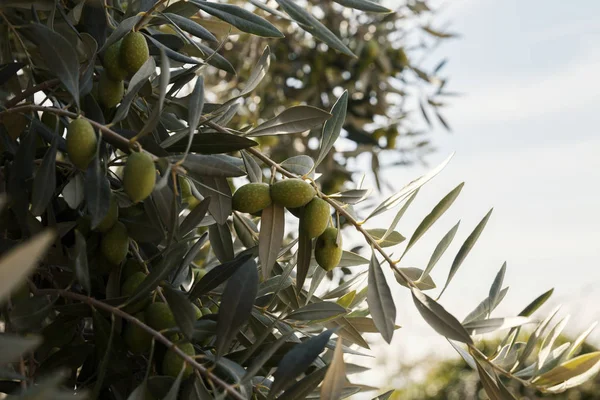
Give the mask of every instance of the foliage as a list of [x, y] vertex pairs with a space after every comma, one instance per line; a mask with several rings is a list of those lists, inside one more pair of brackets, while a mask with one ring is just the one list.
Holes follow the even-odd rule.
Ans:
[[[391, 397], [392, 399], [421, 400], [435, 400], [456, 399], [473, 400], [480, 399], [484, 390], [475, 371], [461, 358], [451, 360], [441, 361], [434, 365], [428, 363], [431, 367], [423, 381], [410, 383], [404, 389], [396, 391]], [[552, 398], [562, 400], [572, 399], [591, 400], [596, 398], [600, 388], [600, 381], [597, 377], [584, 383], [580, 386], [569, 389], [559, 394], [546, 394], [538, 392], [533, 388], [524, 386], [515, 381], [505, 381], [506, 386], [519, 398], [525, 398], [533, 400]], [[481, 341], [480, 346], [493, 352], [501, 342], [492, 340]], [[412, 369], [422, 366], [419, 362], [409, 366], [400, 373], [404, 376], [410, 376]], [[589, 353], [598, 350], [585, 342], [581, 348], [581, 353]], [[557, 345], [562, 345], [575, 339], [561, 336], [557, 340]]]
[[[317, 170], [325, 175], [322, 180], [322, 189], [327, 195], [353, 186], [352, 181], [366, 172], [352, 167], [352, 159], [369, 153], [372, 173], [379, 187], [390, 184], [381, 179], [379, 171], [387, 165], [403, 165], [419, 162], [435, 148], [429, 133], [434, 124], [450, 129], [443, 116], [442, 107], [456, 94], [447, 90], [448, 78], [442, 75], [447, 59], [434, 62], [432, 54], [440, 43], [458, 36], [450, 32], [437, 30], [431, 24], [436, 12], [425, 2], [408, 2], [398, 7], [394, 13], [365, 13], [342, 7], [345, 2], [300, 2], [337, 35], [357, 57], [353, 58], [341, 56], [294, 24], [285, 26], [280, 19], [266, 11], [256, 10], [286, 33], [286, 41], [271, 41], [261, 37], [246, 35], [237, 36], [224, 46], [228, 51], [228, 59], [238, 74], [234, 77], [224, 73], [211, 75], [206, 81], [231, 88], [242, 82], [255, 64], [262, 48], [268, 43], [272, 51], [271, 72], [252, 97], [240, 101], [234, 122], [242, 126], [279, 114], [288, 108], [302, 103], [321, 108], [329, 108], [344, 89], [349, 92], [347, 114], [344, 124], [346, 143], [343, 151], [338, 152], [334, 158], [331, 152]], [[257, 138], [262, 147], [269, 150], [275, 158], [285, 159], [301, 153], [315, 158], [318, 150], [308, 141], [321, 135], [317, 129], [301, 134]], [[219, 101], [227, 101], [227, 91], [215, 93]]]
[[[577, 346], [555, 348], [555, 339], [567, 322], [550, 329], [546, 318], [524, 344], [516, 340], [520, 326], [533, 322], [532, 313], [550, 297], [545, 293], [514, 318], [490, 317], [508, 290], [503, 288], [504, 266], [493, 283], [489, 295], [462, 324], [442, 307], [438, 300], [479, 238], [492, 212], [488, 212], [463, 242], [437, 300], [423, 293], [436, 287], [430, 273], [457, 233], [457, 226], [441, 239], [425, 269], [401, 267], [401, 259], [457, 199], [463, 184], [444, 197], [411, 235], [400, 259], [393, 260], [385, 249], [402, 244], [406, 238], [395, 229], [422, 186], [438, 174], [448, 161], [407, 185], [370, 211], [361, 205], [371, 192], [360, 186], [327, 196], [316, 168], [335, 153], [334, 144], [342, 132], [353, 98], [343, 91], [327, 111], [300, 103], [263, 122], [253, 117], [242, 126], [235, 120], [237, 99], [255, 97], [264, 77], [272, 76], [270, 47], [260, 48], [252, 71], [239, 73], [245, 85], [227, 89], [207, 83], [216, 68], [231, 69], [227, 58], [210, 50], [211, 41], [227, 41], [230, 24], [237, 34], [270, 37], [273, 44], [291, 19], [346, 60], [353, 56], [351, 48], [304, 8], [289, 0], [277, 0], [277, 11], [253, 0], [277, 19], [277, 25], [241, 6], [205, 1], [77, 1], [27, 0], [2, 3], [0, 47], [2, 182], [0, 292], [3, 331], [0, 337], [0, 391], [26, 398], [100, 398], [104, 399], [307, 398], [340, 398], [372, 388], [351, 383], [346, 375], [357, 369], [345, 364], [343, 354], [369, 355], [363, 332], [379, 332], [388, 343], [398, 328], [392, 290], [407, 287], [421, 316], [453, 345], [478, 373], [490, 398], [510, 398], [498, 375], [547, 391], [560, 391], [590, 378], [600, 366], [597, 351], [575, 357]], [[284, 159], [259, 151], [253, 137], [298, 134], [322, 125], [318, 149], [312, 157], [304, 153]], [[233, 180], [268, 184], [249, 214], [232, 205]], [[313, 228], [303, 223], [304, 209], [316, 196], [330, 205], [329, 228], [313, 239]], [[477, 346], [478, 335], [509, 328], [499, 355], [486, 355]], [[360, 274], [329, 291], [323, 283], [336, 263], [338, 267], [360, 266]], [[342, 237], [355, 228], [373, 250], [370, 259], [344, 249]], [[124, 89], [118, 102], [98, 101], [106, 78]], [[389, 227], [371, 227], [370, 218], [400, 207]], [[367, 0], [338, 0], [339, 4], [384, 11]], [[283, 236], [293, 214], [301, 219], [301, 230]], [[390, 285], [383, 270], [390, 267], [399, 285]], [[212, 102], [216, 92], [227, 99]]]

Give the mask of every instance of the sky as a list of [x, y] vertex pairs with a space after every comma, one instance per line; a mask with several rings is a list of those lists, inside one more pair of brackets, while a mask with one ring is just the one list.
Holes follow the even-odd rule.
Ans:
[[[444, 114], [453, 128], [452, 134], [436, 127], [433, 139], [439, 150], [428, 158], [429, 165], [388, 169], [383, 175], [398, 187], [421, 175], [455, 152], [452, 161], [438, 176], [424, 187], [398, 227], [402, 234], [409, 237], [421, 220], [443, 196], [464, 180], [465, 186], [454, 205], [405, 257], [401, 266], [423, 267], [438, 241], [460, 219], [461, 225], [453, 243], [431, 274], [438, 285], [443, 285], [453, 258], [464, 240], [492, 206], [494, 211], [484, 232], [439, 302], [460, 320], [487, 296], [491, 283], [504, 261], [508, 262], [504, 284], [510, 288], [506, 297], [493, 316], [513, 316], [538, 295], [554, 287], [553, 300], [535, 315], [542, 316], [560, 303], [559, 317], [572, 316], [566, 332], [575, 335], [600, 318], [600, 183], [600, 47], [600, 2], [592, 0], [573, 2], [553, 0], [453, 0], [440, 2], [441, 8], [434, 21], [449, 24], [450, 31], [461, 33], [461, 38], [445, 43], [436, 54], [450, 57], [443, 73], [451, 78], [447, 89], [464, 93], [461, 97], [453, 99]], [[400, 328], [389, 346], [374, 335], [377, 369], [366, 378], [372, 383], [399, 382], [398, 366], [425, 357], [454, 357], [455, 353], [447, 342], [426, 325], [416, 311], [407, 289], [394, 290]], [[376, 219], [370, 227], [383, 227], [394, 216], [393, 212]], [[592, 342], [600, 346], [600, 327], [591, 336]]]

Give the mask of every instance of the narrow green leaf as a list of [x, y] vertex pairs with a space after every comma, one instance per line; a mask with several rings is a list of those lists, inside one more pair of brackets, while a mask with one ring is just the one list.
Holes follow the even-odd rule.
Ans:
[[163, 110], [163, 106], [167, 91], [170, 79], [170, 69], [169, 60], [166, 55], [164, 49], [160, 47], [160, 63], [161, 61], [160, 69], [161, 73], [159, 77], [159, 93], [158, 100], [154, 103], [152, 111], [146, 122], [142, 128], [136, 135], [139, 139], [140, 138], [152, 132], [158, 124]]
[[[436, 285], [431, 276], [427, 276], [424, 278], [422, 278], [423, 274], [423, 270], [415, 267], [402, 267], [398, 269], [403, 272], [406, 276], [414, 282], [418, 289], [423, 290], [430, 290], [436, 288]], [[407, 284], [404, 280], [399, 274], [394, 271], [394, 276], [397, 282], [403, 286], [408, 287]]]
[[324, 25], [304, 8], [290, 0], [276, 0], [280, 7], [305, 30], [331, 47], [336, 50], [351, 57], [356, 57], [348, 47], [333, 33]]
[[302, 400], [306, 399], [308, 395], [312, 393], [318, 386], [325, 377], [327, 368], [323, 367], [316, 370], [303, 378], [288, 388], [282, 395], [278, 397], [278, 400]]
[[204, 105], [204, 80], [202, 76], [198, 76], [193, 90], [189, 98], [188, 113], [188, 119], [189, 131], [188, 142], [186, 150], [184, 153], [184, 158], [189, 152], [192, 145], [192, 141], [194, 137], [194, 133], [199, 123], [202, 113]]
[[422, 280], [428, 277], [434, 267], [445, 252], [451, 243], [455, 236], [460, 224], [460, 220], [456, 225], [448, 231], [437, 245], [435, 249], [430, 258], [426, 268], [423, 272], [423, 275], [418, 279]]
[[394, 218], [392, 222], [382, 237], [383, 238], [385, 238], [392, 233], [403, 216], [416, 197], [420, 189], [416, 189], [413, 193], [408, 199], [406, 202], [398, 212]]
[[190, 0], [190, 2], [194, 4], [202, 10], [232, 25], [242, 31], [259, 36], [268, 37], [285, 37], [280, 31], [268, 21], [240, 7], [232, 5], [202, 1]]
[[185, 294], [180, 291], [174, 289], [168, 285], [163, 285], [163, 292], [168, 304], [174, 315], [176, 323], [186, 338], [191, 339], [194, 332], [194, 325], [196, 320], [195, 309]]
[[494, 318], [479, 320], [474, 321], [463, 324], [464, 328], [472, 334], [482, 334], [498, 330], [512, 328], [521, 326], [533, 322], [527, 317], [512, 317], [510, 318]]
[[277, 369], [273, 375], [274, 381], [271, 386], [270, 397], [273, 397], [283, 390], [291, 386], [295, 383], [295, 378], [307, 369], [324, 349], [334, 330], [328, 330], [316, 336], [311, 338], [302, 343], [295, 346], [282, 358], [278, 365]]
[[178, 398], [181, 384], [185, 370], [186, 369], [182, 368], [177, 377], [173, 383], [171, 387], [163, 399], [164, 400], [177, 400]]
[[139, 21], [142, 17], [142, 15], [136, 15], [122, 20], [115, 30], [113, 31], [99, 51], [101, 53], [111, 45], [116, 42], [122, 38], [128, 33], [132, 31], [135, 26]]
[[420, 290], [413, 288], [412, 293], [414, 302], [418, 310], [427, 323], [437, 332], [446, 338], [461, 342], [468, 344], [473, 344], [473, 340], [468, 333], [456, 318], [449, 313], [439, 304], [427, 295], [423, 294]]
[[85, 197], [87, 204], [87, 211], [91, 218], [91, 227], [94, 228], [100, 224], [108, 212], [110, 207], [110, 202], [111, 192], [109, 182], [103, 171], [99, 157], [95, 156], [86, 171], [85, 182], [84, 187]]
[[217, 38], [209, 31], [201, 25], [190, 19], [177, 14], [171, 13], [164, 13], [163, 15], [178, 26], [181, 29], [200, 39], [206, 40], [208, 41], [217, 42]]
[[199, 176], [228, 177], [236, 177], [245, 175], [245, 172], [239, 167], [243, 166], [232, 159], [233, 157], [213, 155], [189, 154], [186, 158], [182, 165], [189, 171]]
[[288, 158], [279, 165], [290, 172], [300, 176], [305, 176], [310, 174], [313, 169], [315, 164], [313, 159], [311, 157], [304, 155], [299, 155]]
[[196, 206], [185, 218], [182, 222], [179, 228], [179, 235], [182, 237], [186, 235], [196, 229], [207, 214], [211, 198], [212, 197], [207, 197], [199, 203]]
[[365, 220], [365, 221], [390, 209], [401, 203], [404, 199], [422, 186], [442, 171], [454, 155], [453, 153], [437, 167], [406, 185], [398, 192], [386, 199], [373, 210]]
[[340, 96], [332, 107], [331, 112], [332, 117], [326, 121], [323, 127], [321, 138], [320, 150], [315, 164], [315, 168], [324, 160], [338, 138], [345, 121], [348, 103], [348, 92], [344, 90], [344, 93]]
[[241, 155], [244, 162], [245, 168], [247, 172], [248, 178], [252, 183], [258, 183], [262, 182], [262, 169], [259, 164], [253, 156], [244, 151], [240, 151]]
[[368, 229], [367, 231], [373, 238], [377, 240], [379, 245], [384, 248], [393, 246], [403, 242], [406, 238], [399, 233], [398, 231], [393, 231], [386, 235], [387, 231], [384, 229], [377, 228], [375, 229]]
[[333, 357], [321, 386], [320, 394], [320, 398], [324, 400], [336, 400], [341, 398], [342, 392], [347, 383], [346, 368], [343, 356], [343, 346], [341, 337], [338, 338]]
[[221, 263], [232, 260], [234, 257], [233, 243], [231, 233], [227, 224], [214, 224], [209, 226], [209, 237], [212, 249]]
[[88, 259], [86, 241], [85, 237], [76, 228], [75, 233], [75, 244], [73, 248], [71, 256], [74, 267], [75, 274], [79, 282], [88, 294], [91, 293], [90, 275], [88, 265]]
[[298, 133], [304, 132], [313, 128], [321, 124], [331, 117], [331, 114], [318, 108], [310, 106], [297, 106], [286, 109], [274, 118], [265, 122], [248, 132], [247, 136], [259, 137], [257, 136], [280, 135]]
[[20, 30], [27, 36], [27, 38], [36, 44], [41, 55], [49, 70], [58, 77], [63, 85], [72, 96], [79, 109], [79, 63], [75, 49], [63, 36], [43, 25], [36, 23], [28, 25]]
[[324, 302], [312, 303], [301, 308], [287, 315], [286, 319], [306, 321], [329, 319], [346, 313], [346, 309], [338, 304], [330, 302], [322, 301]]
[[427, 231], [451, 206], [460, 193], [464, 185], [464, 181], [444, 197], [422, 221], [416, 229], [409, 241], [409, 242], [401, 257], [402, 258], [409, 250]]
[[46, 152], [40, 166], [37, 171], [33, 182], [31, 202], [31, 213], [35, 216], [39, 216], [43, 214], [54, 195], [54, 191], [56, 190], [56, 170], [57, 138], [55, 137], [50, 148]]
[[0, 259], [0, 302], [9, 296], [18, 286], [22, 284], [25, 280], [35, 268], [39, 260], [46, 252], [55, 238], [55, 233], [50, 230], [45, 230], [30, 239], [5, 252]]
[[241, 265], [238, 269], [228, 281], [225, 287], [221, 300], [217, 322], [216, 349], [216, 354], [218, 358], [224, 355], [232, 341], [251, 314], [254, 302], [256, 298], [258, 287], [258, 276], [256, 263], [252, 260]]
[[142, 281], [134, 292], [126, 302], [125, 304], [132, 304], [146, 296], [158, 286], [180, 262], [187, 251], [187, 246], [172, 246], [165, 254], [161, 262], [152, 269], [149, 275]]
[[242, 382], [247, 382], [251, 380], [259, 371], [271, 358], [288, 340], [293, 333], [294, 332], [288, 332], [280, 337], [278, 340], [266, 347], [264, 351], [256, 357], [246, 371], [246, 374], [242, 377]]
[[129, 82], [126, 92], [122, 99], [112, 120], [112, 124], [123, 120], [128, 116], [130, 108], [134, 101], [137, 94], [146, 83], [151, 76], [156, 73], [156, 63], [153, 57], [149, 57], [148, 59], [133, 76]]
[[600, 352], [597, 351], [579, 356], [565, 362], [548, 372], [537, 377], [533, 382], [537, 387], [544, 387], [550, 391], [555, 392], [560, 392], [580, 384], [596, 375], [600, 370]]
[[570, 346], [568, 350], [565, 354], [564, 360], [565, 359], [569, 359], [574, 356], [579, 349], [580, 347], [585, 341], [589, 335], [595, 328], [597, 326], [598, 322], [594, 322], [590, 327], [576, 338]]
[[496, 383], [494, 380], [483, 367], [477, 359], [475, 359], [476, 364], [479, 377], [482, 385], [484, 389], [490, 400], [504, 400]]
[[244, 253], [239, 253], [234, 259], [229, 262], [225, 263], [213, 268], [192, 287], [189, 296], [190, 300], [194, 300], [219, 286], [233, 275], [240, 267], [246, 263], [253, 263], [255, 262], [250, 260], [253, 259], [252, 254]]
[[545, 363], [552, 350], [553, 346], [555, 342], [559, 337], [566, 326], [571, 316], [567, 315], [561, 321], [557, 323], [549, 333], [544, 338], [541, 344], [540, 349], [538, 353], [538, 368], [541, 368]]
[[519, 316], [530, 316], [546, 302], [550, 297], [553, 293], [554, 289], [550, 289], [535, 299], [519, 313]]
[[391, 13], [392, 11], [374, 2], [367, 0], [333, 0], [337, 3], [345, 7], [351, 8], [368, 12], [381, 13]]
[[387, 283], [379, 262], [373, 252], [369, 267], [367, 300], [374, 323], [384, 339], [387, 343], [391, 343], [394, 331], [396, 315], [396, 308], [392, 296], [391, 291]]
[[276, 204], [271, 205], [262, 211], [261, 226], [259, 236], [259, 258], [261, 266], [263, 281], [269, 278], [274, 264], [275, 264], [278, 254], [283, 242], [285, 225], [285, 221], [284, 208]]
[[504, 262], [501, 268], [497, 274], [491, 287], [490, 286], [489, 297], [490, 301], [489, 302], [490, 308], [488, 314], [491, 314], [493, 308], [497, 306], [501, 291], [505, 273], [506, 269], [506, 262]]
[[298, 236], [297, 266], [296, 282], [296, 286], [300, 291], [303, 286], [309, 271], [312, 251], [312, 241], [310, 237], [303, 231], [299, 231]]
[[439, 299], [446, 289], [459, 268], [475, 244], [481, 234], [487, 223], [491, 215], [493, 207], [484, 217], [465, 241], [459, 250], [453, 262], [446, 282], [438, 298]]
[[211, 197], [211, 200], [208, 206], [208, 210], [214, 219], [218, 224], [226, 224], [228, 218], [232, 211], [231, 189], [227, 180], [225, 177], [202, 176], [198, 176], [193, 180], [199, 184], [198, 190], [204, 198]]

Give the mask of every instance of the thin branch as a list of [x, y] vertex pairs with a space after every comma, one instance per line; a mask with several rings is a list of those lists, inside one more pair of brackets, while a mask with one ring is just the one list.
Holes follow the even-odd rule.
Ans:
[[[73, 119], [82, 118], [88, 121], [93, 126], [102, 132], [102, 138], [115, 147], [127, 153], [131, 153], [131, 145], [130, 140], [121, 135], [104, 125], [86, 117], [73, 112], [67, 111], [59, 108], [39, 106], [37, 105], [23, 105], [11, 108], [1, 112], [0, 115], [7, 113], [14, 113], [32, 111], [41, 111], [50, 112], [59, 115], [66, 116]], [[155, 160], [157, 157], [148, 152]]]
[[30, 96], [40, 91], [42, 91], [54, 86], [60, 83], [59, 79], [57, 78], [55, 79], [51, 79], [29, 88], [7, 101], [5, 105], [6, 108], [10, 108], [16, 106], [20, 102]]
[[34, 291], [35, 295], [57, 295], [64, 298], [68, 298], [82, 302], [94, 307], [107, 311], [112, 314], [122, 318], [146, 331], [158, 341], [164, 344], [169, 349], [173, 351], [187, 363], [200, 372], [206, 378], [213, 381], [227, 392], [234, 398], [240, 400], [245, 400], [245, 398], [229, 384], [221, 379], [204, 366], [198, 363], [195, 359], [184, 352], [172, 342], [159, 332], [153, 329], [133, 316], [117, 308], [96, 299], [83, 295], [60, 289], [42, 289]]

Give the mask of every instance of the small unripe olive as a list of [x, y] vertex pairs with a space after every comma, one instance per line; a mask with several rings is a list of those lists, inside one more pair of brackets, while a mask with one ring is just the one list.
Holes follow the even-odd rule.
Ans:
[[120, 58], [121, 64], [130, 75], [134, 75], [147, 60], [149, 57], [149, 49], [145, 38], [141, 32], [129, 32], [122, 40], [120, 48]]
[[120, 222], [116, 222], [111, 229], [104, 233], [101, 242], [101, 251], [104, 256], [111, 264], [118, 265], [124, 260], [127, 254], [129, 245], [129, 236], [126, 227]]
[[127, 77], [128, 73], [126, 69], [121, 65], [120, 53], [120, 49], [122, 41], [123, 40], [119, 40], [108, 47], [104, 55], [103, 63], [105, 70], [111, 79], [119, 81], [119, 80], [123, 80]]
[[232, 208], [235, 210], [246, 213], [255, 213], [271, 205], [271, 198], [269, 185], [265, 183], [249, 183], [236, 190], [232, 198]]
[[107, 232], [115, 224], [118, 219], [118, 211], [119, 211], [117, 203], [114, 197], [115, 196], [111, 196], [109, 209], [107, 213], [101, 222], [96, 226], [96, 230], [100, 232]]
[[[128, 323], [125, 327], [123, 334], [124, 340], [130, 351], [135, 354], [141, 354], [146, 352], [150, 350], [151, 345], [152, 337], [149, 333], [144, 330], [137, 325], [132, 323]], [[144, 322], [144, 313], [140, 312], [135, 315], [136, 318], [142, 322]]]
[[140, 284], [144, 281], [146, 277], [145, 273], [141, 272], [136, 272], [128, 277], [123, 284], [121, 288], [121, 295], [129, 297], [134, 293]]
[[[168, 376], [177, 377], [186, 363], [185, 368], [183, 374], [184, 379], [188, 377], [192, 374], [193, 370], [192, 366], [188, 364], [177, 354], [172, 350], [168, 350], [163, 359], [162, 366], [162, 373]], [[195, 356], [195, 349], [191, 343], [181, 343], [175, 343], [184, 353], [190, 356]]]
[[[203, 316], [209, 315], [215, 313], [210, 308], [204, 307], [200, 309]], [[218, 312], [218, 309], [217, 310]]]
[[192, 304], [195, 312], [195, 318], [196, 320], [201, 318], [203, 316], [202, 312], [200, 308], [194, 304]]
[[340, 234], [339, 243], [337, 243], [338, 229], [329, 226], [317, 239], [314, 252], [316, 261], [317, 261], [318, 265], [327, 271], [330, 271], [338, 265], [342, 256], [342, 239]]
[[[145, 280], [146, 276], [144, 272], [135, 272], [125, 280], [121, 288], [121, 295], [124, 296], [129, 297], [133, 295], [141, 283]], [[139, 312], [145, 309], [149, 305], [151, 300], [150, 296], [147, 297], [135, 302], [128, 305], [124, 310], [130, 314]]]
[[154, 329], [158, 331], [174, 328], [176, 324], [175, 318], [169, 306], [165, 303], [160, 302], [156, 302], [151, 304], [146, 308], [145, 313], [145, 319], [147, 324]]
[[92, 126], [86, 119], [75, 119], [68, 126], [66, 141], [67, 152], [72, 163], [78, 168], [83, 170], [87, 168], [87, 167], [94, 157], [96, 152], [97, 142], [96, 135]]
[[316, 197], [306, 205], [300, 218], [300, 230], [306, 234], [312, 239], [322, 234], [325, 230], [327, 228], [330, 217], [330, 208], [328, 203], [320, 198]]
[[148, 197], [154, 188], [156, 180], [156, 172], [153, 160], [148, 154], [140, 152], [134, 152], [128, 156], [123, 174], [123, 186], [124, 190], [132, 202], [136, 203], [142, 201]]
[[121, 275], [121, 280], [124, 282], [131, 276], [136, 273], [141, 272], [143, 273], [144, 271], [143, 265], [140, 262], [133, 258], [128, 258], [125, 262], [122, 268]]
[[188, 179], [180, 175], [178, 178], [180, 186], [180, 191], [181, 197], [183, 202], [187, 203], [189, 209], [192, 210], [198, 205], [200, 201], [193, 195], [191, 184]]
[[98, 88], [98, 98], [101, 105], [108, 109], [114, 107], [121, 102], [124, 94], [124, 85], [123, 80], [114, 80], [108, 76], [106, 72], [101, 74], [99, 83]]
[[286, 179], [274, 183], [271, 187], [271, 199], [277, 204], [287, 208], [295, 208], [304, 206], [315, 197], [316, 193], [313, 187], [308, 183], [300, 179]]

